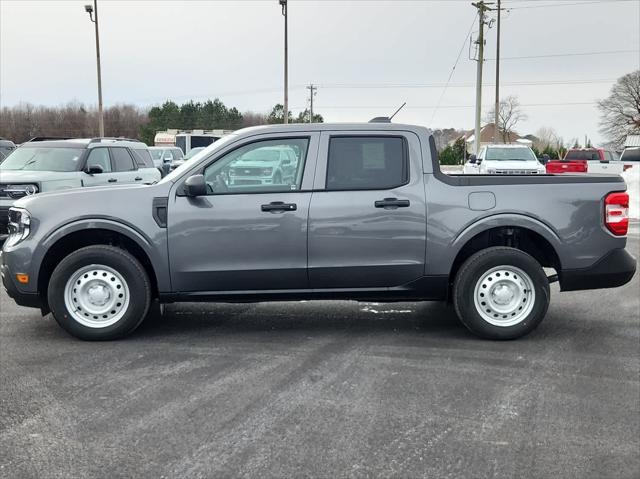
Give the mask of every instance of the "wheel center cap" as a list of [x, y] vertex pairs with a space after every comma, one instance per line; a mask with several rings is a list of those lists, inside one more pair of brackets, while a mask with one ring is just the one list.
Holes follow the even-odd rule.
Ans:
[[493, 299], [496, 304], [501, 305], [506, 305], [510, 303], [514, 297], [514, 293], [510, 287], [506, 285], [499, 285], [495, 287], [492, 293]]
[[103, 306], [107, 303], [110, 298], [110, 292], [108, 288], [100, 284], [90, 286], [87, 291], [87, 293], [89, 302], [93, 305], [98, 306]]

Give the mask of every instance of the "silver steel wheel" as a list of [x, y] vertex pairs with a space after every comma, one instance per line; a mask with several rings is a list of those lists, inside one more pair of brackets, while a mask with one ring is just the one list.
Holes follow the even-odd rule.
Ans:
[[521, 269], [511, 266], [497, 266], [484, 273], [477, 282], [474, 291], [474, 303], [477, 311], [484, 320], [493, 325], [503, 327], [507, 327], [515, 325], [527, 318], [533, 308], [535, 301], [535, 291], [531, 278]]
[[129, 288], [123, 276], [111, 267], [93, 264], [84, 267], [76, 271], [69, 279], [66, 284], [64, 294], [65, 305], [72, 318], [79, 323], [90, 328], [104, 328], [114, 324], [122, 318], [128, 309], [130, 298]]

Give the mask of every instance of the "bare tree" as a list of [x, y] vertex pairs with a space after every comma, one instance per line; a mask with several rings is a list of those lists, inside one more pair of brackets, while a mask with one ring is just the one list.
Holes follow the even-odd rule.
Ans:
[[[496, 126], [503, 143], [510, 143], [515, 135], [515, 127], [520, 121], [524, 120], [528, 117], [521, 109], [519, 101], [516, 96], [511, 95], [500, 101], [498, 118], [499, 124]], [[493, 123], [495, 118], [495, 108], [493, 108], [485, 115], [485, 121], [488, 123]]]
[[541, 127], [536, 131], [535, 135], [537, 139], [537, 142], [534, 142], [534, 146], [541, 151], [547, 148], [558, 149], [562, 144], [562, 139], [553, 128], [549, 127]]
[[622, 146], [627, 136], [631, 134], [640, 134], [640, 69], [619, 78], [612, 88], [608, 97], [598, 102], [598, 107], [601, 113], [601, 133], [607, 137], [610, 142], [617, 146]]
[[[45, 106], [36, 106], [26, 103], [22, 103], [12, 107], [3, 107], [0, 111], [0, 137], [8, 138], [18, 143], [24, 142], [35, 136], [72, 137], [91, 137], [96, 135], [98, 122], [96, 109], [76, 102], [71, 102], [57, 107]], [[140, 127], [148, 121], [147, 113], [132, 105], [115, 105], [105, 109], [104, 113], [105, 123], [105, 129], [107, 136], [123, 136], [133, 138], [138, 138]]]

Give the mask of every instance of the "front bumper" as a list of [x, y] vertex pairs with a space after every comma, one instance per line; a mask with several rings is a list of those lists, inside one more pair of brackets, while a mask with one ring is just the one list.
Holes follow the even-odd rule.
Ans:
[[9, 269], [8, 265], [4, 264], [3, 254], [0, 251], [0, 274], [4, 288], [9, 297], [13, 299], [18, 305], [22, 306], [42, 309], [44, 305], [39, 294], [35, 293], [28, 293], [20, 291], [14, 281], [14, 276]]
[[631, 281], [636, 271], [636, 259], [624, 249], [614, 249], [604, 256], [589, 268], [566, 270], [561, 271], [559, 275], [560, 285], [562, 291], [569, 291], [593, 289], [610, 288], [621, 286]]

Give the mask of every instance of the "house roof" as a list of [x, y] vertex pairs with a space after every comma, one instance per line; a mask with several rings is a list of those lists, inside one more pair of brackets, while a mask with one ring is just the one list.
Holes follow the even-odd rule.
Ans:
[[[498, 135], [495, 135], [496, 131], [495, 124], [493, 123], [488, 123], [481, 128], [480, 137], [480, 143], [490, 143], [495, 141], [502, 142], [502, 135], [498, 128]], [[469, 143], [475, 141], [475, 130], [468, 130], [463, 136], [466, 142]], [[521, 138], [516, 132], [510, 132], [508, 140], [510, 142], [514, 142]]]
[[640, 147], [640, 135], [628, 135], [626, 139], [624, 146], [627, 147]]

